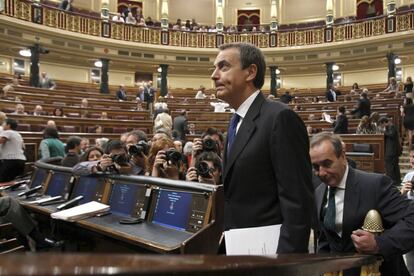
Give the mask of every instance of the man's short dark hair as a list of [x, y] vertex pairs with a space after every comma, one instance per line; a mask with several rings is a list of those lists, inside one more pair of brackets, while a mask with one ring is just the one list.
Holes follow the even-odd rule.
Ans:
[[366, 92], [362, 92], [364, 93], [361, 93], [362, 98], [367, 99], [368, 98], [368, 94]]
[[10, 118], [7, 118], [7, 120], [6, 118], [4, 122], [7, 126], [8, 124], [11, 130], [16, 130], [18, 125], [18, 122], [14, 119]]
[[336, 157], [340, 157], [343, 151], [342, 141], [339, 135], [333, 134], [329, 132], [322, 132], [314, 135], [312, 137], [310, 141], [310, 148], [312, 148], [320, 144], [325, 141], [329, 141], [332, 145], [334, 148], [334, 152], [335, 150]]
[[389, 121], [387, 117], [381, 117], [378, 121], [379, 124], [388, 123]]
[[222, 142], [224, 142], [224, 137], [221, 131], [216, 128], [212, 127], [208, 127], [210, 128], [207, 128], [205, 132], [202, 133], [201, 137], [203, 140], [205, 136], [219, 135], [217, 136], [219, 136], [219, 140]]
[[51, 126], [44, 128], [43, 137], [44, 139], [51, 138], [59, 139], [59, 134], [56, 128]]
[[146, 133], [144, 131], [140, 130], [134, 130], [130, 132], [129, 132], [128, 136], [132, 135], [136, 137], [137, 139], [137, 141], [142, 141], [140, 140], [146, 141], [148, 140], [147, 137]]
[[256, 65], [257, 69], [257, 73], [255, 78], [253, 82], [254, 86], [258, 89], [262, 88], [264, 82], [266, 69], [266, 65], [264, 56], [261, 50], [252, 44], [246, 43], [227, 43], [229, 44], [224, 44], [219, 47], [220, 52], [221, 51], [232, 48], [236, 48], [239, 49], [240, 55], [240, 61], [242, 69], [245, 69], [252, 64]]
[[344, 114], [346, 111], [345, 107], [343, 106], [339, 106], [338, 109], [339, 112]]
[[72, 136], [68, 137], [66, 144], [66, 150], [69, 150], [74, 149], [78, 146], [80, 145], [82, 138], [77, 136]]

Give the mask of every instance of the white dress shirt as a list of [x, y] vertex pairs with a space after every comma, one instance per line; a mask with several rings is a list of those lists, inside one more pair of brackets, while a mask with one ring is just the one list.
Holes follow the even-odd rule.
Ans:
[[241, 125], [243, 120], [247, 113], [250, 107], [259, 93], [260, 93], [260, 90], [257, 90], [242, 103], [236, 111], [236, 115], [237, 113], [240, 117], [236, 130], [236, 135]]

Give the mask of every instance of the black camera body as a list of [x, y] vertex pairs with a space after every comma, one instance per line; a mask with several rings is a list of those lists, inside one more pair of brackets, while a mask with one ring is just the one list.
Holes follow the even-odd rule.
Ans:
[[170, 149], [165, 152], [166, 157], [166, 161], [172, 164], [177, 165], [178, 165], [180, 160], [182, 160], [182, 156], [181, 153], [180, 153], [174, 149]]
[[203, 161], [202, 161], [198, 163], [196, 167], [196, 170], [199, 176], [206, 178], [211, 178], [211, 170], [207, 162]]
[[128, 154], [132, 156], [141, 156], [142, 154], [147, 155], [149, 150], [149, 146], [146, 141], [142, 140], [135, 145], [133, 145], [129, 146], [128, 150]]
[[124, 165], [128, 164], [129, 162], [128, 156], [125, 154], [114, 154], [116, 155], [112, 155], [111, 158], [113, 162], [121, 166]]
[[207, 138], [203, 140], [203, 151], [213, 151], [217, 152], [218, 148], [217, 142], [213, 139], [211, 138]]

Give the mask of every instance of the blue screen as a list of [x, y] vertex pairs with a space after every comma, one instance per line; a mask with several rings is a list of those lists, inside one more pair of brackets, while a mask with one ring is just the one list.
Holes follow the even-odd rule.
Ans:
[[125, 216], [129, 216], [131, 215], [136, 204], [137, 191], [140, 189], [145, 188], [140, 186], [132, 184], [120, 183], [115, 183], [111, 194], [109, 203], [111, 211], [116, 214]]
[[33, 188], [42, 184], [42, 183], [46, 177], [47, 173], [47, 170], [43, 169], [36, 169], [34, 177], [32, 182], [31, 183], [30, 188]]
[[153, 216], [153, 223], [183, 231], [185, 231], [187, 226], [190, 210], [192, 199], [192, 195], [191, 193], [166, 190], [160, 189], [156, 201], [155, 208]]
[[47, 188], [47, 191], [44, 193], [51, 196], [55, 196], [59, 195], [64, 196], [64, 193], [68, 191], [67, 186], [69, 185], [69, 181], [71, 177], [71, 174], [67, 174], [56, 172], [55, 172], [52, 176]]
[[75, 187], [71, 197], [74, 198], [78, 196], [83, 195], [83, 199], [79, 201], [79, 204], [83, 204], [91, 201], [96, 200], [97, 195], [99, 187], [99, 186], [104, 180], [100, 178], [96, 177], [92, 177], [82, 176], [79, 180]]

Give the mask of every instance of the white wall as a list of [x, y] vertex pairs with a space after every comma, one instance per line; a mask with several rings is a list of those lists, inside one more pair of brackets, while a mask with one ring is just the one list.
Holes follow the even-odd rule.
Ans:
[[387, 69], [378, 69], [374, 70], [367, 70], [361, 71], [347, 72], [343, 72], [342, 75], [342, 84], [345, 86], [351, 86], [355, 82], [359, 84], [359, 86], [369, 84], [374, 84], [387, 83]]
[[314, 74], [313, 75], [309, 75], [287, 76], [283, 76], [282, 74], [281, 79], [282, 83], [281, 87], [288, 89], [293, 88], [316, 88], [325, 87], [326, 85], [326, 75], [324, 74]]

